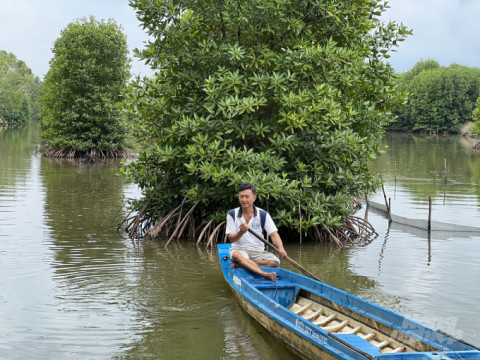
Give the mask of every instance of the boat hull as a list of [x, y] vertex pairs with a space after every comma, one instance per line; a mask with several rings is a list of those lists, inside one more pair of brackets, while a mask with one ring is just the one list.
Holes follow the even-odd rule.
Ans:
[[469, 344], [384, 308], [325, 284], [281, 268], [275, 269], [280, 278], [274, 283], [244, 269], [232, 268], [228, 253], [230, 244], [218, 244], [220, 262], [225, 279], [230, 286], [238, 303], [250, 315], [282, 343], [302, 358], [327, 360], [334, 359], [356, 360], [369, 359], [414, 360], [436, 360], [461, 359], [480, 360], [480, 350]]
[[232, 290], [236, 300], [245, 311], [284, 345], [302, 359], [337, 360], [338, 357], [332, 355], [313, 344], [308, 340], [285, 327], [282, 326], [257, 308], [248, 301], [237, 291], [232, 286]]

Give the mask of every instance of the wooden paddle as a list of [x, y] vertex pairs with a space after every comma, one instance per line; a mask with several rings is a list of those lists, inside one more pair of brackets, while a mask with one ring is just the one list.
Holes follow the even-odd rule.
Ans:
[[[323, 282], [318, 278], [312, 274], [306, 269], [289, 257], [285, 255], [284, 259], [286, 260], [298, 269], [307, 276], [311, 278], [320, 282]], [[273, 244], [269, 242], [252, 230], [248, 228], [248, 231], [258, 239], [278, 253], [278, 248]]]

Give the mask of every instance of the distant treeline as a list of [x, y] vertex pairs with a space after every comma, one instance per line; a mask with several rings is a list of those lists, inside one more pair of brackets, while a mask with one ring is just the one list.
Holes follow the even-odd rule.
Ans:
[[23, 61], [17, 59], [15, 55], [0, 49], [0, 125], [18, 126], [24, 124], [29, 120], [39, 116], [39, 109], [38, 97], [40, 81], [32, 72]]
[[[447, 67], [442, 66], [435, 60], [419, 60], [409, 71], [398, 74], [398, 85], [400, 89], [408, 94], [405, 106], [394, 110], [395, 119], [389, 123], [388, 130], [397, 131], [432, 132], [442, 132], [459, 133], [465, 124], [474, 121], [475, 125], [471, 128], [471, 133], [480, 135], [480, 68], [470, 67], [454, 64]], [[39, 93], [41, 84], [39, 78], [35, 76], [27, 65], [13, 54], [0, 49], [0, 125], [19, 126], [31, 119], [40, 117]]]
[[391, 130], [404, 131], [433, 132], [446, 132], [459, 133], [463, 125], [474, 120], [472, 114], [476, 107], [476, 102], [480, 95], [480, 68], [469, 67], [453, 64], [447, 67], [441, 66], [436, 60], [423, 60], [416, 63], [414, 67], [408, 71], [399, 75], [398, 86], [404, 91], [408, 93], [408, 99], [405, 107], [398, 109], [393, 113], [398, 117], [387, 127]]

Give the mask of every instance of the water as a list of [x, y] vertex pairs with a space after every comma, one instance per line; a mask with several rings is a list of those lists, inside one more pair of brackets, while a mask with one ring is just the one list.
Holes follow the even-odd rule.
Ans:
[[[382, 174], [385, 181], [385, 188], [386, 196], [392, 200], [392, 211], [397, 215], [412, 218], [428, 219], [428, 198], [432, 197], [432, 220], [468, 226], [480, 226], [480, 152], [474, 151], [471, 147], [476, 143], [459, 137], [433, 137], [415, 136], [411, 134], [387, 134], [381, 144], [389, 147], [384, 155], [376, 161], [372, 168]], [[370, 196], [371, 200], [385, 204], [382, 190]], [[447, 173], [445, 182], [445, 164]]]
[[[90, 165], [40, 158], [33, 153], [38, 140], [38, 126], [32, 125], [22, 129], [0, 129], [0, 359], [287, 359], [298, 359], [240, 309], [220, 273], [215, 251], [198, 248], [189, 243], [175, 243], [165, 249], [164, 242], [132, 241], [122, 232], [116, 232], [116, 225], [125, 213], [122, 207], [124, 197], [136, 196], [136, 189], [115, 175], [120, 164]], [[480, 237], [449, 234], [440, 236], [389, 225], [382, 215], [369, 211], [368, 218], [380, 234], [369, 245], [344, 247], [287, 244], [288, 254], [324, 281], [480, 345], [480, 295], [477, 287], [480, 271]], [[402, 199], [409, 214], [418, 213], [420, 208], [402, 194], [412, 193], [411, 199], [417, 199], [432, 191], [440, 205], [463, 215], [463, 205], [469, 213], [457, 220], [470, 224], [478, 218], [478, 188], [480, 181], [477, 157], [472, 153], [466, 161], [461, 143], [455, 151], [457, 157], [448, 161], [471, 171], [449, 170], [449, 178], [452, 182], [443, 205], [443, 191], [429, 185], [423, 192], [413, 185], [410, 178], [425, 180], [431, 172], [422, 164], [410, 174], [404, 174], [405, 185], [398, 183], [387, 192], [396, 191], [397, 199]], [[406, 145], [395, 137], [384, 141], [396, 142], [376, 166], [393, 187], [392, 165], [396, 158], [388, 152], [406, 153], [396, 148]], [[444, 144], [428, 144], [429, 152], [440, 152]], [[453, 144], [459, 144], [459, 138], [450, 138]]]

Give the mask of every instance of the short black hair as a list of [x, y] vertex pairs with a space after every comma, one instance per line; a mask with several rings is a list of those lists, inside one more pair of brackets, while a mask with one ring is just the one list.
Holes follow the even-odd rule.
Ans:
[[240, 184], [238, 191], [239, 192], [241, 192], [250, 189], [252, 191], [253, 195], [256, 195], [256, 187], [252, 184], [248, 182], [243, 182], [245, 183]]

